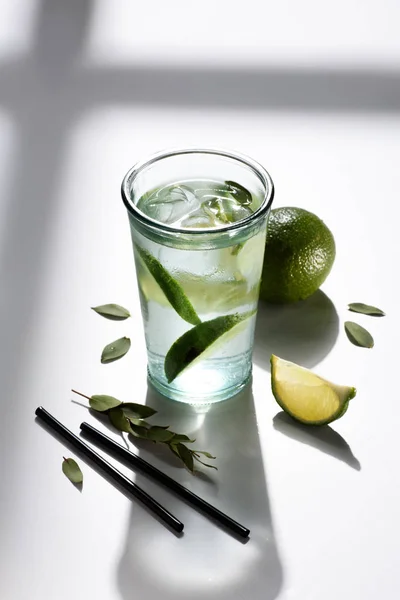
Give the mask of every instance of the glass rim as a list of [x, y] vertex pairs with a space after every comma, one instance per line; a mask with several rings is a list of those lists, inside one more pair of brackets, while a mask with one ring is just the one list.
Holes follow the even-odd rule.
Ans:
[[[170, 234], [209, 235], [240, 229], [247, 226], [267, 213], [272, 203], [274, 195], [274, 185], [271, 177], [268, 172], [260, 163], [245, 155], [227, 150], [203, 148], [189, 148], [181, 149], [177, 148], [158, 152], [139, 162], [129, 169], [122, 181], [121, 190], [122, 199], [129, 213], [145, 226]], [[261, 181], [265, 190], [263, 200], [258, 208], [250, 215], [242, 220], [215, 228], [185, 228], [177, 227], [155, 220], [139, 210], [130, 197], [130, 187], [133, 180], [147, 167], [163, 159], [186, 154], [205, 154], [223, 157], [242, 163], [251, 170]]]

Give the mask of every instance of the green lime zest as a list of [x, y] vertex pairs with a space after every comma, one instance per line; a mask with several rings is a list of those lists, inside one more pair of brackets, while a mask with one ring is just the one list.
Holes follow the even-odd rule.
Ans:
[[135, 244], [135, 249], [151, 274], [161, 289], [171, 305], [181, 318], [193, 325], [201, 324], [201, 321], [194, 308], [181, 286], [170, 274], [157, 259], [146, 250]]

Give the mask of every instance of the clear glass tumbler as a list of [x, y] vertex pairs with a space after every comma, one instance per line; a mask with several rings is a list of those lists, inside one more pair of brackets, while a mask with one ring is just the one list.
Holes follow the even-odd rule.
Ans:
[[[248, 157], [229, 152], [205, 149], [185, 149], [160, 153], [132, 167], [123, 179], [122, 196], [129, 216], [148, 357], [148, 377], [154, 387], [167, 397], [190, 404], [208, 404], [229, 398], [240, 391], [250, 379], [252, 367], [252, 353], [256, 315], [265, 244], [267, 221], [274, 193], [271, 177], [263, 167]], [[174, 210], [179, 222], [170, 217]]]

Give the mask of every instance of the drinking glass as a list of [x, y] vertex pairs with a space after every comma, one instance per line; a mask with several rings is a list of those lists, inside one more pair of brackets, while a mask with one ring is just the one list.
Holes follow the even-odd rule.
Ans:
[[183, 149], [159, 153], [137, 164], [129, 170], [122, 182], [122, 197], [128, 212], [133, 245], [137, 279], [147, 350], [149, 380], [158, 391], [169, 398], [191, 404], [209, 404], [232, 397], [245, 386], [251, 377], [254, 333], [268, 217], [274, 193], [273, 183], [267, 171], [251, 158], [232, 152], [207, 149]]

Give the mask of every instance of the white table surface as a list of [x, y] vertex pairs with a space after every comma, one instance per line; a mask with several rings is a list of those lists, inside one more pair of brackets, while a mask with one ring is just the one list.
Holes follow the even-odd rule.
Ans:
[[[399, 5], [395, 0], [339, 1], [329, 6], [316, 0], [262, 3], [250, 0], [242, 7], [205, 0], [195, 9], [190, 2], [117, 2], [1, 0], [0, 5], [0, 227], [1, 372], [0, 470], [0, 600], [156, 600], [243, 600], [369, 600], [398, 598], [400, 587], [400, 407], [397, 388], [398, 291], [400, 155]], [[317, 213], [334, 232], [338, 255], [329, 279], [311, 300], [284, 309], [261, 307], [257, 330], [252, 389], [205, 412], [163, 399], [147, 388], [145, 351], [127, 218], [119, 194], [120, 180], [136, 160], [168, 146], [220, 146], [249, 154], [266, 166], [276, 183], [275, 206], [297, 205]], [[82, 420], [107, 428], [72, 400], [71, 387], [89, 394], [108, 393], [126, 400], [148, 403], [160, 411], [154, 420], [195, 436], [199, 447], [217, 454], [218, 472], [202, 470], [195, 478], [164, 453], [143, 444], [139, 454], [252, 529], [245, 545], [158, 486], [120, 467], [185, 522], [185, 534], [178, 538], [80, 459], [85, 478], [81, 494], [61, 473], [62, 455], [76, 456], [35, 421], [34, 409], [41, 404], [76, 433]], [[301, 428], [283, 417], [271, 394], [268, 360], [271, 352], [308, 366], [339, 383], [357, 386], [358, 392], [345, 418], [324, 429]], [[353, 347], [344, 335], [343, 322], [350, 318], [368, 327], [377, 342], [372, 351]], [[127, 333], [134, 345], [125, 359], [103, 367], [98, 359], [102, 348], [108, 342]], [[115, 301], [130, 308], [133, 318], [123, 323], [106, 322], [89, 309], [92, 305]], [[345, 306], [354, 300], [375, 304], [388, 312], [383, 320], [349, 314]]]

